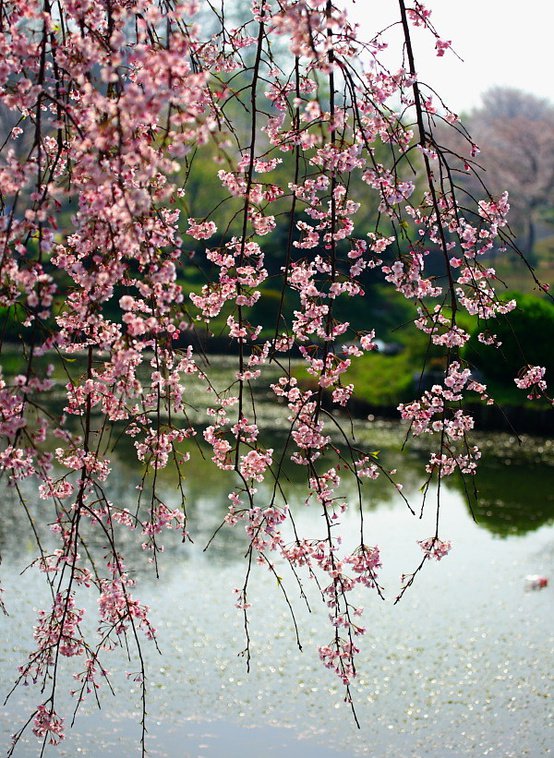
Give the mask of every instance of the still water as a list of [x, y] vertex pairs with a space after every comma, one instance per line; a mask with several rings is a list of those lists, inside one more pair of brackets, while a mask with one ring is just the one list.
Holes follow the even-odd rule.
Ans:
[[[392, 605], [403, 573], [414, 569], [422, 556], [416, 541], [432, 534], [432, 510], [420, 520], [411, 516], [399, 497], [378, 482], [364, 489], [368, 543], [381, 545], [386, 603], [370, 592], [358, 599], [365, 607], [365, 634], [353, 691], [361, 730], [357, 729], [334, 676], [320, 665], [316, 646], [330, 642], [331, 630], [314, 591], [309, 613], [289, 577], [287, 585], [299, 625], [303, 652], [297, 650], [290, 615], [271, 573], [261, 569], [255, 572], [251, 589], [252, 670], [248, 675], [240, 653], [244, 645], [241, 613], [234, 607], [233, 587], [241, 586], [245, 570], [244, 541], [238, 532], [222, 530], [208, 552], [202, 550], [226, 510], [223, 484], [199, 457], [186, 484], [194, 545], [168, 541], [157, 581], [140, 553], [131, 561], [139, 582], [135, 594], [150, 605], [162, 655], [147, 641], [143, 646], [148, 668], [148, 749], [151, 756], [206, 758], [286, 756], [308, 758], [371, 756], [383, 758], [466, 756], [541, 756], [551, 754], [552, 686], [554, 543], [554, 446], [547, 441], [526, 439], [520, 447], [513, 438], [500, 435], [480, 440], [486, 456], [478, 482], [481, 498], [472, 518], [459, 483], [453, 482], [444, 491], [441, 537], [453, 540], [453, 551], [439, 563], [429, 564], [398, 605]], [[11, 492], [3, 490], [0, 528], [1, 570], [9, 617], [0, 618], [0, 684], [5, 694], [32, 646], [32, 624], [46, 597], [42, 576], [33, 568], [19, 575], [34, 555], [21, 510]], [[47, 755], [80, 756], [139, 756], [139, 689], [125, 681], [125, 674], [137, 668], [116, 650], [103, 663], [111, 671], [118, 695], [102, 692], [100, 712], [91, 700], [84, 705], [61, 747], [47, 749]], [[30, 687], [18, 689], [0, 713], [2, 749], [39, 701], [40, 695]], [[314, 537], [322, 532], [322, 520], [315, 507], [303, 507], [302, 489], [292, 481], [289, 491], [300, 531]], [[393, 425], [375, 423], [370, 434], [393, 466], [399, 462], [402, 431]], [[133, 470], [123, 462], [115, 462], [116, 497], [124, 504], [133, 495]], [[421, 457], [416, 453], [403, 458], [409, 498], [417, 504]], [[552, 584], [542, 591], [524, 591], [526, 574], [549, 575]], [[58, 709], [71, 717], [70, 678], [61, 681]], [[15, 756], [38, 756], [38, 743], [31, 734], [20, 743]], [[346, 542], [356, 543], [358, 519], [347, 514], [342, 521]], [[40, 509], [30, 485], [26, 497], [39, 524]], [[164, 486], [171, 492], [174, 485], [169, 477]]]

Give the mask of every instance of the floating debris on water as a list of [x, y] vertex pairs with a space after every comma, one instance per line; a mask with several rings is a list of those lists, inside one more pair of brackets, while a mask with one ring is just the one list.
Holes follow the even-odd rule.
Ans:
[[546, 588], [548, 585], [549, 581], [547, 577], [539, 575], [528, 575], [525, 579], [525, 586], [526, 590], [538, 590]]

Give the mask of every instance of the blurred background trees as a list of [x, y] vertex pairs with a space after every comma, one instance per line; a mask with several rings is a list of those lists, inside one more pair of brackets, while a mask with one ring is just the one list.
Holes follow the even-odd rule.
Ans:
[[507, 189], [510, 197], [511, 213], [510, 222], [516, 234], [518, 245], [531, 262], [537, 262], [535, 247], [538, 237], [553, 231], [546, 226], [554, 221], [552, 209], [554, 202], [554, 107], [547, 101], [520, 90], [499, 87], [489, 91], [483, 98], [483, 106], [470, 115], [468, 125], [471, 135], [481, 149], [480, 161], [485, 169], [487, 185], [493, 193]]

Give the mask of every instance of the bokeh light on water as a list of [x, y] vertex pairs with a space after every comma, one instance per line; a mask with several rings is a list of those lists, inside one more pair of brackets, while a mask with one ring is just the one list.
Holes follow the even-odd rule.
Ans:
[[[411, 517], [402, 501], [387, 488], [364, 489], [369, 544], [383, 545], [382, 579], [389, 602], [382, 603], [373, 592], [361, 597], [368, 631], [363, 640], [354, 694], [361, 730], [356, 729], [338, 683], [320, 664], [316, 647], [329, 641], [331, 631], [313, 586], [306, 580], [312, 613], [302, 604], [292, 577], [284, 575], [300, 628], [303, 653], [297, 651], [290, 615], [272, 574], [256, 570], [251, 588], [252, 672], [244, 671], [242, 615], [234, 607], [233, 587], [241, 586], [245, 568], [240, 532], [222, 530], [207, 554], [202, 549], [224, 513], [226, 498], [223, 484], [198, 461], [188, 485], [193, 546], [169, 540], [160, 564], [161, 576], [156, 582], [139, 552], [129, 560], [140, 581], [135, 593], [151, 606], [163, 656], [149, 643], [144, 643], [148, 669], [148, 749], [153, 756], [294, 756], [328, 758], [335, 756], [542, 756], [550, 750], [549, 723], [551, 716], [552, 585], [541, 592], [525, 592], [525, 575], [539, 573], [554, 576], [553, 484], [552, 447], [548, 441], [527, 440], [520, 450], [513, 439], [501, 435], [480, 441], [489, 451], [479, 479], [481, 498], [473, 520], [456, 482], [444, 490], [442, 536], [453, 540], [453, 551], [439, 564], [429, 564], [398, 606], [391, 603], [399, 589], [399, 574], [412, 570], [421, 557], [416, 541], [432, 533], [432, 508], [421, 520]], [[33, 554], [23, 515], [11, 493], [3, 491], [2, 572], [10, 617], [2, 619], [3, 637], [0, 646], [0, 670], [4, 693], [32, 645], [31, 628], [45, 593], [42, 578], [34, 568], [18, 576]], [[135, 670], [121, 650], [104, 657], [118, 694], [102, 693], [102, 711], [86, 702], [58, 755], [110, 756], [139, 754], [139, 689], [126, 686], [124, 673]], [[3, 745], [38, 701], [39, 693], [29, 687], [17, 690], [1, 715]], [[371, 431], [393, 465], [401, 431], [390, 424]], [[323, 528], [318, 510], [309, 506], [295, 516], [303, 533], [317, 536]], [[132, 470], [120, 461], [115, 496], [123, 502], [133, 496]], [[422, 461], [416, 455], [402, 460], [408, 467], [408, 495], [417, 502], [416, 480]], [[345, 539], [355, 545], [358, 522], [354, 513], [343, 520]], [[61, 680], [59, 708], [71, 714], [70, 680]], [[32, 735], [23, 741], [15, 755], [38, 756], [38, 744]], [[34, 503], [32, 488], [27, 495], [38, 523], [43, 502]], [[302, 501], [301, 487], [291, 483], [292, 501]]]

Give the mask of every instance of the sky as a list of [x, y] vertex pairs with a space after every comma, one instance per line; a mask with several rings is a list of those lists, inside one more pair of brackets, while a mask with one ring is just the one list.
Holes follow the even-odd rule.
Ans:
[[[496, 85], [518, 88], [554, 102], [554, 68], [551, 55], [554, 33], [554, 0], [433, 0], [423, 0], [425, 6], [432, 11], [431, 19], [441, 38], [452, 41], [452, 45], [462, 62], [449, 50], [442, 59], [436, 56], [433, 40], [428, 34], [416, 34], [413, 40], [419, 77], [429, 83], [443, 98], [451, 110], [459, 114], [466, 113], [481, 106], [481, 94]], [[398, 17], [398, 4], [396, 0], [343, 0], [350, 14], [360, 25], [360, 37], [372, 37], [376, 32]]]

